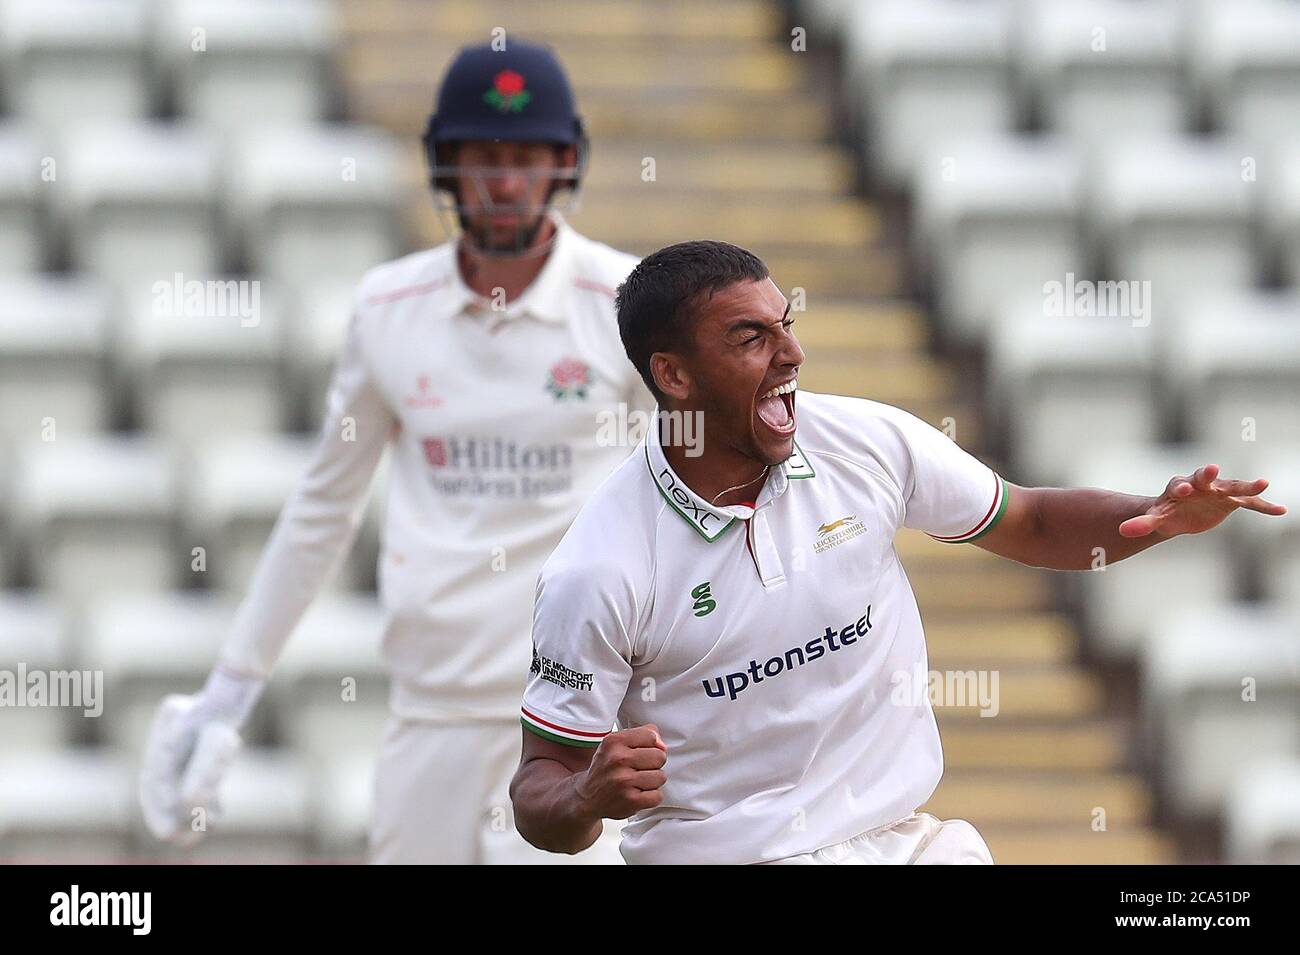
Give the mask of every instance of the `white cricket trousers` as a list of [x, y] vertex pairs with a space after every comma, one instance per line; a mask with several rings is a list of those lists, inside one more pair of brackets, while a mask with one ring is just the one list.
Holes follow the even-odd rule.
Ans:
[[522, 730], [518, 720], [448, 724], [393, 718], [386, 725], [377, 761], [370, 839], [370, 862], [380, 864], [624, 864], [617, 848], [621, 823], [606, 820], [603, 836], [588, 850], [573, 856], [542, 851], [530, 845], [515, 831], [508, 787], [520, 760]]
[[962, 819], [940, 820], [929, 813], [914, 813], [892, 824], [863, 833], [844, 842], [807, 853], [776, 860], [768, 864], [844, 865], [891, 864], [943, 865], [949, 864], [988, 865], [995, 864], [987, 845], [973, 825]]

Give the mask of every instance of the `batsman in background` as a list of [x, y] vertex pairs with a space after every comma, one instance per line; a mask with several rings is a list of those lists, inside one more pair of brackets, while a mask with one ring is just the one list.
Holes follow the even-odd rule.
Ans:
[[[434, 193], [459, 220], [460, 238], [373, 268], [361, 279], [313, 462], [282, 511], [220, 656], [200, 694], [166, 698], [149, 735], [139, 787], [146, 820], [155, 836], [185, 845], [199, 839], [189, 824], [194, 807], [210, 805], [222, 774], [239, 746], [239, 733], [292, 631], [354, 539], [374, 471], [389, 445], [394, 456], [378, 580], [386, 618], [382, 647], [391, 678], [391, 716], [379, 753], [370, 858], [381, 863], [478, 863], [559, 860], [490, 825], [510, 808], [508, 784], [520, 757], [518, 703], [529, 670], [532, 597], [540, 567], [590, 493], [631, 450], [598, 441], [598, 414], [654, 406], [619, 341], [613, 294], [637, 259], [577, 234], [551, 205], [556, 194], [577, 192], [589, 146], [565, 72], [549, 49], [512, 40], [504, 51], [485, 45], [462, 49], [446, 73], [424, 140]], [[620, 862], [613, 830], [576, 861]]]

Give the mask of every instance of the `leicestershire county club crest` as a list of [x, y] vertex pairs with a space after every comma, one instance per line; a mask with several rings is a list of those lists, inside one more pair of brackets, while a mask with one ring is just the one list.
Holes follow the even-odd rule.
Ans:
[[503, 113], [520, 113], [527, 105], [531, 99], [531, 93], [525, 89], [525, 80], [522, 75], [512, 70], [506, 69], [495, 75], [493, 88], [486, 92], [483, 97], [484, 101]]
[[556, 400], [563, 400], [567, 398], [585, 399], [590, 382], [590, 367], [583, 361], [573, 358], [563, 358], [550, 369], [546, 390], [551, 393]]

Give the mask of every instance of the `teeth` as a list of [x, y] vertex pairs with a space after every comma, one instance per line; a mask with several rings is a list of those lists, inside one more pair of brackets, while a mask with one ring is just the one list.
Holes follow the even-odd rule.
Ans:
[[760, 400], [793, 392], [797, 389], [797, 380], [792, 380], [786, 384], [775, 387], [762, 395]]

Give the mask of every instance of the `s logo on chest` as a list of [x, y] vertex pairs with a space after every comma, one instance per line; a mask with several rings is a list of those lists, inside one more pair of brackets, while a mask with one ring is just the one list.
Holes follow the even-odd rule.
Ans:
[[691, 590], [691, 597], [696, 599], [692, 608], [695, 616], [700, 617], [706, 616], [716, 608], [716, 602], [712, 599], [711, 590], [711, 582], [705, 581]]

